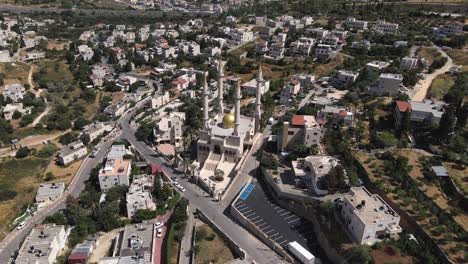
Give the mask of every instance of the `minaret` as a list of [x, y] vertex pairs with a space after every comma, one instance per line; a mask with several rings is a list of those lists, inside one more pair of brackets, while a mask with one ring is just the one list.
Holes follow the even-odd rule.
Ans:
[[261, 89], [264, 82], [262, 70], [261, 65], [260, 63], [257, 78], [256, 100], [255, 105], [255, 132], [259, 132], [260, 128], [261, 118]]
[[203, 75], [204, 79], [203, 94], [203, 127], [206, 129], [208, 129], [209, 111], [208, 92], [207, 75], [206, 71]]
[[234, 129], [233, 135], [235, 136], [239, 136], [240, 117], [240, 108], [241, 94], [240, 81], [238, 81], [237, 84], [236, 90], [235, 107], [234, 118], [235, 116]]
[[218, 112], [222, 114], [224, 114], [223, 97], [224, 87], [223, 82], [224, 84], [224, 72], [223, 70], [224, 66], [224, 62], [220, 59], [219, 58], [218, 67], [218, 71], [219, 75], [218, 80]]

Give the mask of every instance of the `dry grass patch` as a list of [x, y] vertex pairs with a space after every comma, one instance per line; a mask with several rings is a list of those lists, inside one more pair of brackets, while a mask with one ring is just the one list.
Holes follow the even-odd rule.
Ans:
[[460, 190], [466, 195], [468, 195], [468, 167], [464, 166], [465, 167], [462, 167], [458, 164], [451, 162], [443, 162], [444, 166], [448, 170], [449, 174], [452, 179], [457, 185]]
[[449, 51], [447, 51], [447, 53], [453, 60], [455, 64], [459, 65], [463, 65], [462, 71], [467, 72], [468, 72], [468, 52], [464, 50], [457, 49], [453, 49]]
[[43, 174], [49, 160], [31, 157], [19, 160], [17, 159], [3, 159], [0, 163], [0, 192], [4, 193], [12, 191], [16, 192], [16, 195], [11, 199], [0, 202], [0, 230], [0, 238], [3, 238], [5, 231], [9, 231], [10, 225], [17, 216], [19, 216], [26, 207], [33, 202], [36, 191], [39, 185], [42, 181]]
[[49, 40], [47, 44], [47, 49], [50, 50], [59, 50], [57, 51], [63, 50], [67, 50], [69, 49], [70, 41], [65, 41], [53, 40]]
[[442, 99], [448, 92], [453, 86], [455, 83], [455, 78], [453, 75], [447, 74], [443, 74], [438, 76], [433, 80], [433, 81], [430, 87], [429, 92], [429, 96], [432, 98], [438, 99]]
[[422, 48], [417, 51], [416, 54], [416, 55], [421, 56], [426, 59], [430, 66], [431, 63], [432, 64], [435, 59], [441, 57], [442, 55], [438, 52], [439, 51], [435, 48], [425, 47], [427, 48]]
[[332, 59], [329, 63], [325, 64], [321, 64], [316, 67], [314, 71], [314, 75], [315, 75], [319, 78], [330, 74], [331, 73], [335, 70], [337, 66], [343, 64], [344, 60], [344, 56], [341, 54], [337, 54], [335, 58]]
[[5, 76], [4, 80], [4, 84], [13, 84], [15, 83], [28, 84], [28, 78], [30, 67], [29, 65], [22, 63], [13, 62], [9, 62], [7, 63], [0, 63], [0, 73], [4, 74]]
[[[197, 227], [196, 234], [198, 236], [196, 244], [198, 251], [195, 257], [195, 264], [214, 263], [212, 264], [221, 263], [226, 263], [234, 259], [234, 256], [230, 248], [226, 245], [225, 241], [216, 234], [215, 231], [205, 224]], [[206, 234], [202, 237], [199, 235], [203, 233]]]

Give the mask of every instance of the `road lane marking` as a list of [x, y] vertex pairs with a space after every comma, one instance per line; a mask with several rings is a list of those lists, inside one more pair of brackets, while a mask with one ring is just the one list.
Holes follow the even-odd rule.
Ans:
[[271, 234], [270, 233], [275, 231], [275, 229], [272, 229], [272, 230], [265, 232], [264, 231], [265, 235]]
[[292, 215], [284, 218], [286, 220], [290, 219], [291, 218], [296, 216], [293, 214]]
[[[268, 224], [265, 222], [257, 226], [261, 229], [264, 228], [261, 226], [266, 225]], [[262, 220], [263, 222], [263, 219]]]
[[290, 221], [288, 221], [288, 224], [290, 224], [301, 219], [298, 218]]
[[284, 216], [288, 214], [289, 214], [291, 213], [287, 211], [284, 213], [280, 214], [280, 216]]

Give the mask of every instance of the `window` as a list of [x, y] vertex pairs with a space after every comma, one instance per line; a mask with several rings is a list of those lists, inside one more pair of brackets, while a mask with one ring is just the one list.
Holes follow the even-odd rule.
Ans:
[[288, 131], [288, 135], [294, 135], [294, 131]]

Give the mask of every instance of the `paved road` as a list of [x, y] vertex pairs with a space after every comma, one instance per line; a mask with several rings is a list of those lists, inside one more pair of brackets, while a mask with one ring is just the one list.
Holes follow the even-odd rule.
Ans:
[[[220, 230], [233, 240], [237, 245], [247, 252], [249, 258], [259, 263], [284, 263], [277, 254], [244, 229], [225, 213], [225, 205], [219, 203], [215, 201], [201, 189], [187, 180], [179, 177], [179, 183], [187, 189], [183, 194], [190, 202], [191, 206], [200, 210], [218, 226]], [[123, 132], [122, 137], [128, 140], [139, 153], [143, 156], [152, 164], [161, 166], [167, 175], [171, 177], [181, 175], [174, 173], [172, 168], [168, 166], [163, 158], [159, 155], [149, 146], [146, 143], [136, 140], [133, 129], [128, 125], [129, 115], [124, 115], [119, 122], [122, 127]]]
[[85, 186], [85, 182], [89, 177], [90, 172], [98, 163], [102, 162], [110, 146], [112, 141], [110, 141], [102, 144], [101, 149], [98, 153], [95, 158], [86, 158], [77, 172], [75, 177], [69, 185], [67, 190], [63, 196], [39, 211], [33, 216], [24, 221], [28, 224], [21, 230], [14, 229], [0, 244], [0, 263], [9, 263], [10, 255], [19, 249], [21, 243], [35, 225], [41, 223], [45, 218], [45, 217], [65, 208], [66, 197], [70, 195], [77, 197], [84, 188]]
[[184, 234], [184, 237], [182, 238], [180, 251], [179, 256], [179, 260], [178, 264], [190, 264], [191, 262], [191, 256], [190, 251], [192, 247], [192, 243], [193, 231], [195, 224], [194, 213], [195, 211], [193, 207], [189, 204], [187, 211], [188, 214], [188, 218]]

